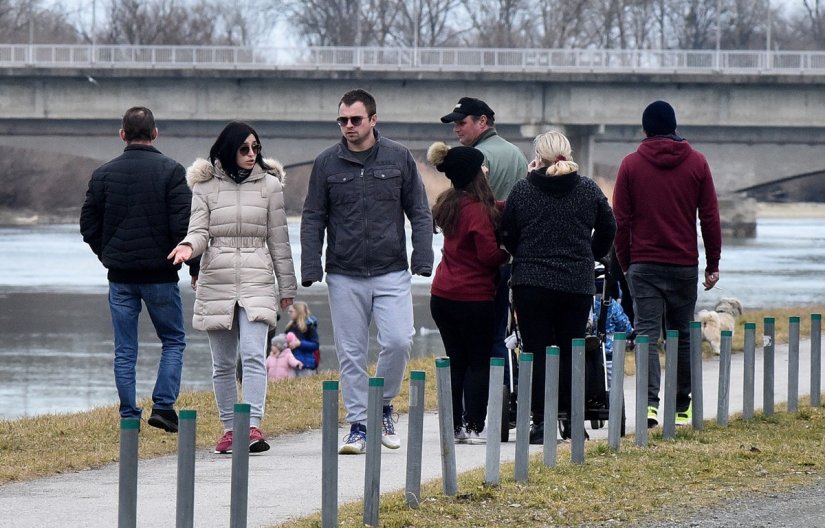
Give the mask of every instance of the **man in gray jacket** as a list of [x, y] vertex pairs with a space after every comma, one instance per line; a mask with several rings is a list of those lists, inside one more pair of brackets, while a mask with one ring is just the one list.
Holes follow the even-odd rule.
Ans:
[[[302, 286], [307, 287], [323, 278], [321, 254], [326, 233], [325, 271], [343, 395], [350, 430], [339, 450], [339, 454], [359, 454], [365, 452], [368, 390], [368, 350], [370, 321], [375, 318], [380, 348], [375, 375], [384, 379], [382, 445], [392, 449], [400, 447], [400, 439], [395, 432], [392, 399], [399, 393], [414, 334], [410, 268], [413, 274], [430, 276], [433, 263], [432, 236], [433, 224], [425, 190], [414, 160], [407, 148], [378, 134], [375, 100], [368, 92], [358, 89], [345, 93], [339, 103], [337, 121], [343, 136], [340, 142], [319, 154], [312, 169], [301, 221], [302, 268], [301, 273]], [[405, 215], [411, 222], [413, 250], [410, 267], [406, 249]]]

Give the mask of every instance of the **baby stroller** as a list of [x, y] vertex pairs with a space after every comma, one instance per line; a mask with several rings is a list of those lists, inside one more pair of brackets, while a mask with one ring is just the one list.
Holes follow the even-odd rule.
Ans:
[[[585, 420], [589, 421], [592, 429], [598, 429], [604, 426], [609, 417], [609, 381], [607, 373], [607, 359], [605, 353], [607, 318], [615, 284], [611, 278], [606, 263], [599, 262], [594, 265], [594, 278], [599, 288], [596, 297], [602, 305], [597, 319], [591, 311], [591, 322], [588, 326], [588, 334], [585, 339]], [[510, 321], [506, 342], [508, 350], [509, 382], [504, 385], [505, 392], [503, 400], [501, 438], [502, 442], [508, 442], [510, 429], [515, 426], [514, 422], [517, 406], [518, 355], [522, 350], [522, 342], [511, 298]], [[570, 432], [566, 430], [569, 419], [566, 412], [559, 412], [559, 429], [563, 438], [569, 438]], [[620, 433], [621, 437], [625, 435], [626, 416], [623, 402]]]
[[[609, 267], [607, 262], [596, 262], [594, 268], [594, 276], [597, 288], [594, 304], [599, 303], [598, 317], [595, 316], [595, 310], [591, 310], [591, 316], [588, 326], [588, 334], [585, 338], [585, 420], [589, 420], [592, 429], [602, 428], [609, 416], [609, 392], [611, 372], [608, 366], [612, 359], [607, 357], [606, 351], [607, 335], [607, 322], [612, 300], [612, 294], [615, 290], [616, 285], [615, 280], [609, 273]], [[621, 421], [621, 436], [625, 435], [626, 416], [623, 402]]]

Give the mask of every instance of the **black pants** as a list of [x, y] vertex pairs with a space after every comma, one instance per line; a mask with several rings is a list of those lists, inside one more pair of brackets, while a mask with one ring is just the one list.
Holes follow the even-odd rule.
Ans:
[[593, 297], [585, 294], [575, 294], [531, 286], [514, 286], [513, 291], [514, 304], [522, 337], [524, 351], [533, 353], [533, 376], [531, 409], [534, 421], [543, 421], [546, 354], [546, 347], [556, 345], [560, 348], [558, 410], [569, 414], [571, 397], [571, 377], [572, 339], [584, 337]]
[[494, 333], [495, 314], [493, 301], [486, 302], [453, 301], [433, 295], [430, 302], [432, 317], [439, 329], [450, 364], [452, 395], [453, 419], [455, 429], [466, 423], [468, 428], [478, 432], [483, 431], [486, 416], [489, 387], [490, 356]]

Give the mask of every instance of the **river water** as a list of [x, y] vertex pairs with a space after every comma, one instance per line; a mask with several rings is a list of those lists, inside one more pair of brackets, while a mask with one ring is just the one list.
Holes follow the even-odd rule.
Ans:
[[[105, 271], [81, 238], [75, 225], [0, 227], [0, 419], [80, 410], [117, 402], [112, 371], [112, 333], [106, 296], [107, 284]], [[741, 299], [746, 308], [799, 306], [802, 316], [806, 305], [824, 304], [822, 278], [825, 271], [825, 219], [760, 219], [755, 239], [724, 241], [719, 287], [711, 292], [700, 291], [697, 309], [712, 307], [719, 297], [732, 296]], [[182, 387], [195, 390], [211, 390], [211, 362], [205, 333], [188, 328]], [[429, 313], [428, 278], [413, 277], [416, 332], [412, 355], [420, 356], [444, 353]], [[306, 300], [319, 319], [322, 348], [322, 368], [337, 368], [324, 285], [299, 290], [299, 299]], [[143, 398], [151, 394], [160, 346], [146, 315], [141, 320], [141, 344], [138, 366], [138, 395]], [[187, 324], [191, 321], [193, 297], [184, 268], [180, 274]], [[300, 270], [299, 224], [290, 224], [296, 270]], [[441, 236], [435, 236], [436, 259], [440, 256]], [[370, 348], [375, 355], [374, 335]]]

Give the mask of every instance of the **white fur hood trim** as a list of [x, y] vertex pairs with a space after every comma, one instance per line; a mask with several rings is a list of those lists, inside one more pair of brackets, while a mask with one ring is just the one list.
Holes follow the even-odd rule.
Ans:
[[[219, 166], [215, 167], [208, 160], [198, 157], [186, 171], [186, 178], [188, 186], [192, 189], [196, 183], [206, 182], [214, 176], [215, 171], [223, 172]], [[262, 161], [271, 168], [266, 172], [276, 177], [283, 186], [285, 183], [286, 175], [282, 163], [277, 160], [271, 158], [267, 158]], [[253, 174], [261, 171], [260, 167], [256, 165], [253, 170]]]

